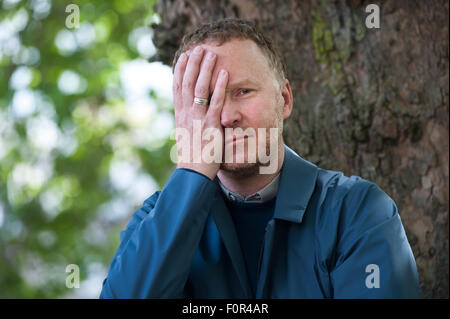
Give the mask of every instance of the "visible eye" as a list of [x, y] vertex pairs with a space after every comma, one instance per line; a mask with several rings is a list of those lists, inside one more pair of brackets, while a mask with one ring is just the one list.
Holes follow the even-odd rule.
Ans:
[[243, 89], [239, 91], [239, 95], [245, 95], [251, 92], [253, 90], [249, 89]]

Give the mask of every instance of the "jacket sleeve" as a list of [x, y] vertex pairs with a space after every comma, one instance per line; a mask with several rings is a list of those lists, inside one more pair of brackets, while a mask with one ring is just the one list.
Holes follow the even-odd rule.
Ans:
[[337, 246], [337, 254], [335, 267], [330, 273], [333, 289], [333, 298], [420, 298], [418, 275], [415, 260], [394, 201], [377, 186], [366, 181], [357, 181], [344, 200], [340, 225], [340, 234]]
[[132, 217], [125, 230], [120, 233], [121, 243], [110, 265], [107, 277], [104, 281], [100, 298], [184, 298], [184, 287], [187, 281], [195, 252], [199, 244], [217, 186], [213, 181], [201, 174], [193, 171], [182, 169], [176, 169], [161, 192], [157, 192], [145, 201], [143, 205]]

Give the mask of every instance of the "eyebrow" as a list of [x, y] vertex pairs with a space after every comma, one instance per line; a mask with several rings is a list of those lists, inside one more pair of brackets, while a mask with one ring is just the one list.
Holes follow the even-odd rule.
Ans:
[[237, 82], [231, 83], [230, 82], [227, 86], [228, 91], [230, 89], [231, 89], [239, 87], [244, 87], [248, 85], [255, 86], [259, 85], [255, 82], [249, 79], [245, 79]]

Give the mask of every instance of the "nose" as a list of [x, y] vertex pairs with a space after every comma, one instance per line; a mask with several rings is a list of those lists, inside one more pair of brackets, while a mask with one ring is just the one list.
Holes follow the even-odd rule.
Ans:
[[221, 125], [224, 127], [236, 127], [240, 122], [242, 118], [242, 116], [240, 112], [236, 106], [229, 102], [225, 101], [222, 109], [221, 116]]

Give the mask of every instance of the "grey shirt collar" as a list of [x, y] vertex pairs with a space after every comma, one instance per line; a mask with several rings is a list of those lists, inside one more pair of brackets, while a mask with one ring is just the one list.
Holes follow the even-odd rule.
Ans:
[[255, 193], [245, 197], [239, 194], [233, 192], [227, 189], [219, 180], [219, 184], [227, 199], [234, 201], [247, 202], [262, 203], [268, 201], [276, 196], [278, 190], [280, 174], [278, 174], [270, 183], [260, 190]]

